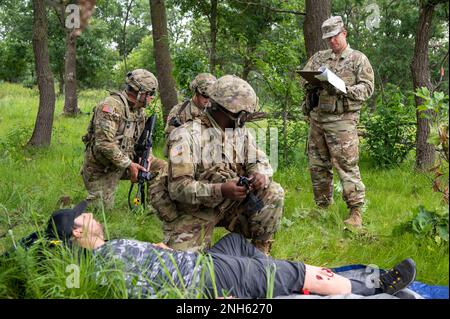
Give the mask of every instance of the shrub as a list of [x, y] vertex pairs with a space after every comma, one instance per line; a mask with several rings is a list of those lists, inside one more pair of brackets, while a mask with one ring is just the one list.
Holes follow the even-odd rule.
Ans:
[[278, 149], [280, 153], [279, 156], [280, 164], [285, 165], [296, 163], [305, 151], [305, 144], [308, 137], [308, 125], [303, 121], [298, 119], [288, 120], [286, 127], [286, 135], [284, 131], [283, 121], [279, 119], [275, 118], [269, 118], [268, 123], [270, 128], [276, 128], [278, 132]]
[[412, 233], [419, 238], [423, 239], [427, 239], [439, 245], [444, 242], [448, 243], [449, 237], [449, 212], [448, 207], [444, 207], [434, 210], [435, 211], [425, 209], [423, 206], [419, 206], [414, 212], [412, 219], [398, 226], [394, 231], [399, 234], [401, 233], [408, 232]]
[[373, 161], [376, 166], [385, 167], [391, 167], [402, 163], [415, 145], [415, 133], [416, 129], [414, 108], [404, 104], [406, 100], [405, 95], [396, 87], [387, 87], [385, 94], [388, 98], [387, 102], [378, 101], [375, 113], [364, 112], [362, 116], [362, 124], [366, 127], [365, 140], [365, 148], [369, 156]]
[[434, 172], [433, 190], [443, 194], [443, 199], [448, 205], [449, 201], [448, 174], [449, 152], [449, 121], [448, 117], [449, 105], [449, 96], [441, 92], [430, 92], [426, 87], [422, 87], [415, 92], [415, 95], [422, 98], [423, 104], [417, 107], [421, 117], [429, 119], [430, 131], [427, 142], [434, 146], [439, 155], [436, 160], [435, 164], [430, 171]]
[[24, 160], [25, 156], [24, 149], [23, 149], [30, 136], [30, 132], [32, 131], [32, 128], [24, 126], [17, 125], [10, 129], [8, 133], [4, 137], [0, 139], [0, 162], [7, 160], [11, 160], [20, 161]]

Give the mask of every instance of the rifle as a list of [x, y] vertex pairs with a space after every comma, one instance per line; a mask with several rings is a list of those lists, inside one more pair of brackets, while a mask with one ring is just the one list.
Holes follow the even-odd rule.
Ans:
[[262, 120], [262, 119], [266, 118], [267, 114], [264, 112], [255, 112], [251, 114], [250, 114], [246, 120], [246, 122], [250, 122]]
[[[247, 211], [252, 214], [257, 212], [261, 210], [264, 206], [264, 202], [252, 192], [249, 192], [247, 196], [243, 202], [246, 206], [247, 207]], [[237, 185], [239, 186], [243, 186], [249, 189], [251, 183], [252, 184], [255, 178], [251, 179], [250, 179], [244, 176], [240, 176]]]
[[[136, 157], [139, 161], [139, 165], [143, 167], [147, 168], [149, 163], [149, 157], [152, 153], [153, 140], [152, 138], [156, 124], [157, 116], [158, 115], [154, 114], [146, 121], [145, 125], [144, 130], [139, 138], [137, 143], [135, 147]], [[137, 192], [133, 200], [133, 206], [131, 203], [131, 195], [134, 185], [132, 182], [128, 195], [128, 202], [130, 209], [135, 208], [142, 204], [145, 209], [145, 182], [152, 180], [156, 176], [150, 172], [139, 171], [138, 175], [137, 188]]]

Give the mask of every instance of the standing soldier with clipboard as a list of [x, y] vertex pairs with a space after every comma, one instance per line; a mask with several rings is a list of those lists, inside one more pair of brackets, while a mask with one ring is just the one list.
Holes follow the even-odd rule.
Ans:
[[304, 104], [303, 111], [308, 118], [310, 125], [308, 140], [308, 151], [309, 165], [315, 201], [319, 207], [326, 208], [333, 203], [333, 166], [336, 170], [342, 183], [343, 197], [349, 210], [349, 217], [344, 221], [349, 226], [362, 227], [362, 208], [365, 198], [365, 187], [361, 179], [359, 167], [359, 141], [357, 130], [362, 103], [372, 95], [374, 88], [374, 73], [368, 58], [361, 52], [351, 49], [346, 40], [347, 33], [341, 17], [336, 16], [328, 19], [322, 25], [323, 39], [326, 39], [330, 49], [318, 52], [312, 56], [302, 71], [317, 71], [321, 68], [329, 69], [345, 82], [346, 89], [344, 93], [328, 83], [318, 86], [303, 80], [302, 82], [307, 92], [307, 98]]

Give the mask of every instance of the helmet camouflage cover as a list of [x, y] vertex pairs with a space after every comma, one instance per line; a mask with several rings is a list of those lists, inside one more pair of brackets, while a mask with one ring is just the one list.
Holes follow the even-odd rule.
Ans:
[[242, 111], [245, 111], [249, 113], [254, 113], [258, 105], [258, 99], [254, 90], [246, 81], [234, 75], [225, 75], [216, 81], [211, 88], [210, 99], [222, 106], [229, 111], [233, 113], [238, 113]]
[[144, 69], [137, 69], [128, 73], [126, 79], [126, 83], [132, 88], [136, 91], [141, 92], [151, 92], [155, 93], [158, 88], [158, 82], [156, 77], [150, 72]]
[[207, 96], [209, 96], [209, 91], [211, 87], [215, 82], [217, 80], [216, 77], [209, 73], [199, 73], [190, 84], [189, 86], [191, 91], [195, 94], [197, 90], [200, 94]]

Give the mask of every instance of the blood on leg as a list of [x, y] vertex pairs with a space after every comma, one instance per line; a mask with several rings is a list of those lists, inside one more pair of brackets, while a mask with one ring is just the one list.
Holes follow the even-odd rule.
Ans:
[[305, 265], [305, 279], [303, 288], [313, 293], [322, 295], [345, 294], [351, 294], [351, 284], [350, 280], [346, 278], [334, 273], [329, 269], [315, 266]]

